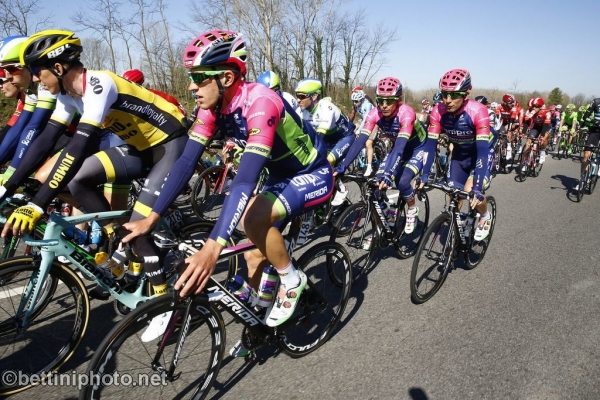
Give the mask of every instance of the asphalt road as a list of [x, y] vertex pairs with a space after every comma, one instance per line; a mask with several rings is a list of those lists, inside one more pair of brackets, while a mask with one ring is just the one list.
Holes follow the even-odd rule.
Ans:
[[[410, 302], [409, 281], [412, 260], [398, 260], [391, 251], [383, 251], [375, 269], [355, 283], [341, 328], [332, 339], [317, 351], [303, 358], [293, 359], [281, 354], [254, 364], [227, 357], [210, 398], [217, 399], [488, 399], [598, 399], [600, 395], [600, 339], [600, 268], [599, 190], [577, 204], [568, 195], [579, 174], [579, 162], [548, 159], [540, 176], [520, 183], [514, 181], [514, 175], [500, 175], [493, 182], [490, 192], [497, 200], [498, 218], [490, 248], [482, 264], [472, 271], [454, 269], [440, 291], [427, 304], [415, 305]], [[75, 357], [63, 371], [84, 370], [94, 349], [116, 319], [109, 302], [92, 301], [93, 311], [87, 337]], [[78, 396], [73, 387], [39, 387], [15, 395], [11, 399], [69, 399]], [[239, 338], [240, 326], [230, 324], [227, 333], [228, 348]], [[432, 219], [440, 210], [441, 194], [432, 192], [433, 202]], [[150, 389], [144, 397], [149, 400], [155, 397]]]

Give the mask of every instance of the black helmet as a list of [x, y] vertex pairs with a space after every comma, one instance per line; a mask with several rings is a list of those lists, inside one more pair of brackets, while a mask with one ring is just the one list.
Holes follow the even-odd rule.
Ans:
[[488, 105], [488, 101], [487, 97], [480, 95], [481, 96], [476, 96], [475, 99], [478, 102], [484, 105]]

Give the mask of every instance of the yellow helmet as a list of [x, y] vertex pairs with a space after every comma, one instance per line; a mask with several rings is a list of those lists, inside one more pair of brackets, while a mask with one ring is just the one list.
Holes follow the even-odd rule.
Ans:
[[36, 66], [49, 65], [58, 62], [65, 62], [70, 63], [74, 61], [78, 61], [83, 48], [82, 48], [80, 39], [71, 31], [59, 30], [44, 30], [33, 35], [21, 46], [20, 59], [21, 65]]

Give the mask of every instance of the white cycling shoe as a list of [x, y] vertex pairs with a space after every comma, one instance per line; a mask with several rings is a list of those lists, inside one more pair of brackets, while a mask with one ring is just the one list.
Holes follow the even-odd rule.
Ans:
[[369, 176], [373, 173], [372, 166], [370, 164], [368, 164], [364, 172], [364, 176], [367, 177], [371, 177]]
[[283, 284], [280, 284], [279, 293], [272, 308], [266, 318], [266, 325], [270, 327], [275, 327], [280, 325], [287, 321], [293, 314], [301, 294], [307, 284], [307, 277], [303, 271], [298, 270], [298, 272], [300, 279], [298, 286], [288, 289], [287, 290]]
[[489, 235], [491, 226], [492, 218], [490, 214], [489, 217], [485, 219], [481, 218], [481, 219], [477, 225], [474, 234], [474, 240], [476, 241], [480, 241], [485, 240]]
[[409, 207], [406, 213], [406, 221], [404, 231], [407, 234], [411, 234], [414, 230], [416, 223], [416, 221], [419, 211], [418, 207]]

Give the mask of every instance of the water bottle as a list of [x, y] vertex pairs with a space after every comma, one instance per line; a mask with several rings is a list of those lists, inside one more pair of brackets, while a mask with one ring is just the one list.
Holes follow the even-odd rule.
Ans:
[[447, 155], [445, 154], [440, 154], [439, 157], [439, 162], [441, 167], [444, 168], [445, 168], [447, 161]]
[[86, 243], [88, 238], [88, 233], [85, 231], [83, 231], [74, 226], [70, 226], [65, 229], [65, 234], [68, 238], [72, 238], [72, 239], [76, 244], [81, 245]]
[[258, 301], [257, 305], [261, 307], [266, 308], [270, 306], [273, 302], [277, 288], [279, 280], [279, 276], [276, 269], [272, 265], [268, 265], [263, 268], [258, 294]]
[[510, 143], [507, 144], [506, 153], [506, 159], [511, 159], [512, 157], [512, 147]]
[[99, 246], [102, 240], [102, 228], [96, 221], [92, 221], [91, 225], [90, 236], [90, 244], [92, 245]]
[[251, 307], [253, 307], [257, 304], [258, 300], [258, 295], [254, 289], [239, 275], [235, 275], [228, 283], [228, 289], [242, 302]]

